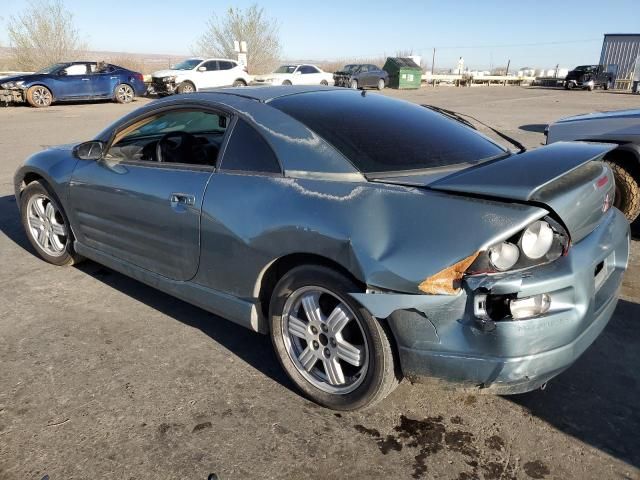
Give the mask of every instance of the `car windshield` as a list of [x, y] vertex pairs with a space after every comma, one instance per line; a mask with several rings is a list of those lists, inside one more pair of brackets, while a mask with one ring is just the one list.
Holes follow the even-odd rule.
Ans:
[[369, 176], [382, 175], [386, 173], [416, 171], [464, 163], [471, 164], [508, 154], [507, 150], [458, 121], [446, 117], [428, 108], [380, 95], [342, 91], [326, 91], [284, 96], [268, 103], [301, 122], [337, 149], [361, 171]]
[[173, 70], [191, 70], [193, 69], [203, 61], [200, 59], [190, 59], [184, 61], [177, 64], [172, 67]]
[[297, 67], [297, 65], [282, 65], [273, 72], [274, 73], [293, 73]]
[[585, 65], [583, 66], [579, 66], [574, 69], [577, 71], [582, 71], [589, 72], [594, 70], [598, 67], [590, 65], [589, 65]]
[[69, 63], [58, 63], [51, 65], [40, 70], [34, 73], [39, 74], [50, 74], [55, 72], [62, 68], [66, 67]]

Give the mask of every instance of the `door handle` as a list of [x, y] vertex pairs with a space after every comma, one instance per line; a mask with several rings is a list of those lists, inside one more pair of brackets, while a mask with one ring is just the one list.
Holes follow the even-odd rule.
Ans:
[[82, 78], [82, 81], [89, 81], [89, 78]]
[[110, 79], [119, 79], [119, 77], [117, 76], [111, 76]]
[[190, 206], [195, 206], [195, 196], [187, 194], [179, 193], [172, 193], [170, 196], [170, 202], [173, 206], [180, 204]]

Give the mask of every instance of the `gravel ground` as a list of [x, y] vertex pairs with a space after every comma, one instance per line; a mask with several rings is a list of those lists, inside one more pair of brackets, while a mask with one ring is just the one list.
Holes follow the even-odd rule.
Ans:
[[[304, 478], [581, 479], [640, 478], [640, 415], [637, 408], [640, 391], [640, 243], [633, 241], [631, 263], [623, 284], [622, 299], [608, 328], [576, 364], [542, 390], [507, 398], [445, 390], [436, 385], [403, 383], [388, 399], [367, 412], [338, 414], [316, 406], [297, 394], [278, 366], [267, 339], [91, 262], [70, 268], [56, 268], [36, 259], [21, 229], [12, 190], [12, 174], [24, 157], [46, 146], [88, 139], [110, 122], [149, 100], [140, 100], [129, 106], [106, 103], [55, 106], [42, 111], [20, 106], [0, 110], [0, 480], [9, 479], [153, 479], [205, 479], [213, 472], [221, 479], [272, 478]], [[568, 92], [550, 89], [510, 87], [442, 88], [385, 92], [390, 95], [470, 113], [536, 148], [543, 140], [544, 125], [563, 116], [595, 110], [640, 107], [640, 97], [612, 92]]]

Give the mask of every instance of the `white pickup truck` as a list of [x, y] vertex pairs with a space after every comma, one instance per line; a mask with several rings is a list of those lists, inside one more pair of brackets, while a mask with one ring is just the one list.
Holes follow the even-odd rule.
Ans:
[[226, 86], [246, 86], [250, 81], [250, 77], [244, 67], [239, 65], [237, 61], [228, 59], [218, 59], [190, 58], [175, 65], [170, 69], [157, 71], [152, 74], [152, 87], [155, 93], [162, 95], [177, 93], [188, 93]]

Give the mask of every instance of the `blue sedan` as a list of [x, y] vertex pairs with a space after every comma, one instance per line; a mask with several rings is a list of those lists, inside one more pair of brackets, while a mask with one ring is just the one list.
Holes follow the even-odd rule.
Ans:
[[128, 103], [134, 100], [134, 96], [143, 96], [146, 92], [142, 74], [119, 66], [101, 62], [65, 62], [52, 65], [33, 74], [28, 74], [11, 77], [0, 80], [0, 100], [7, 102], [27, 102], [32, 106], [37, 108], [50, 106], [54, 102], [111, 99], [119, 103]]

